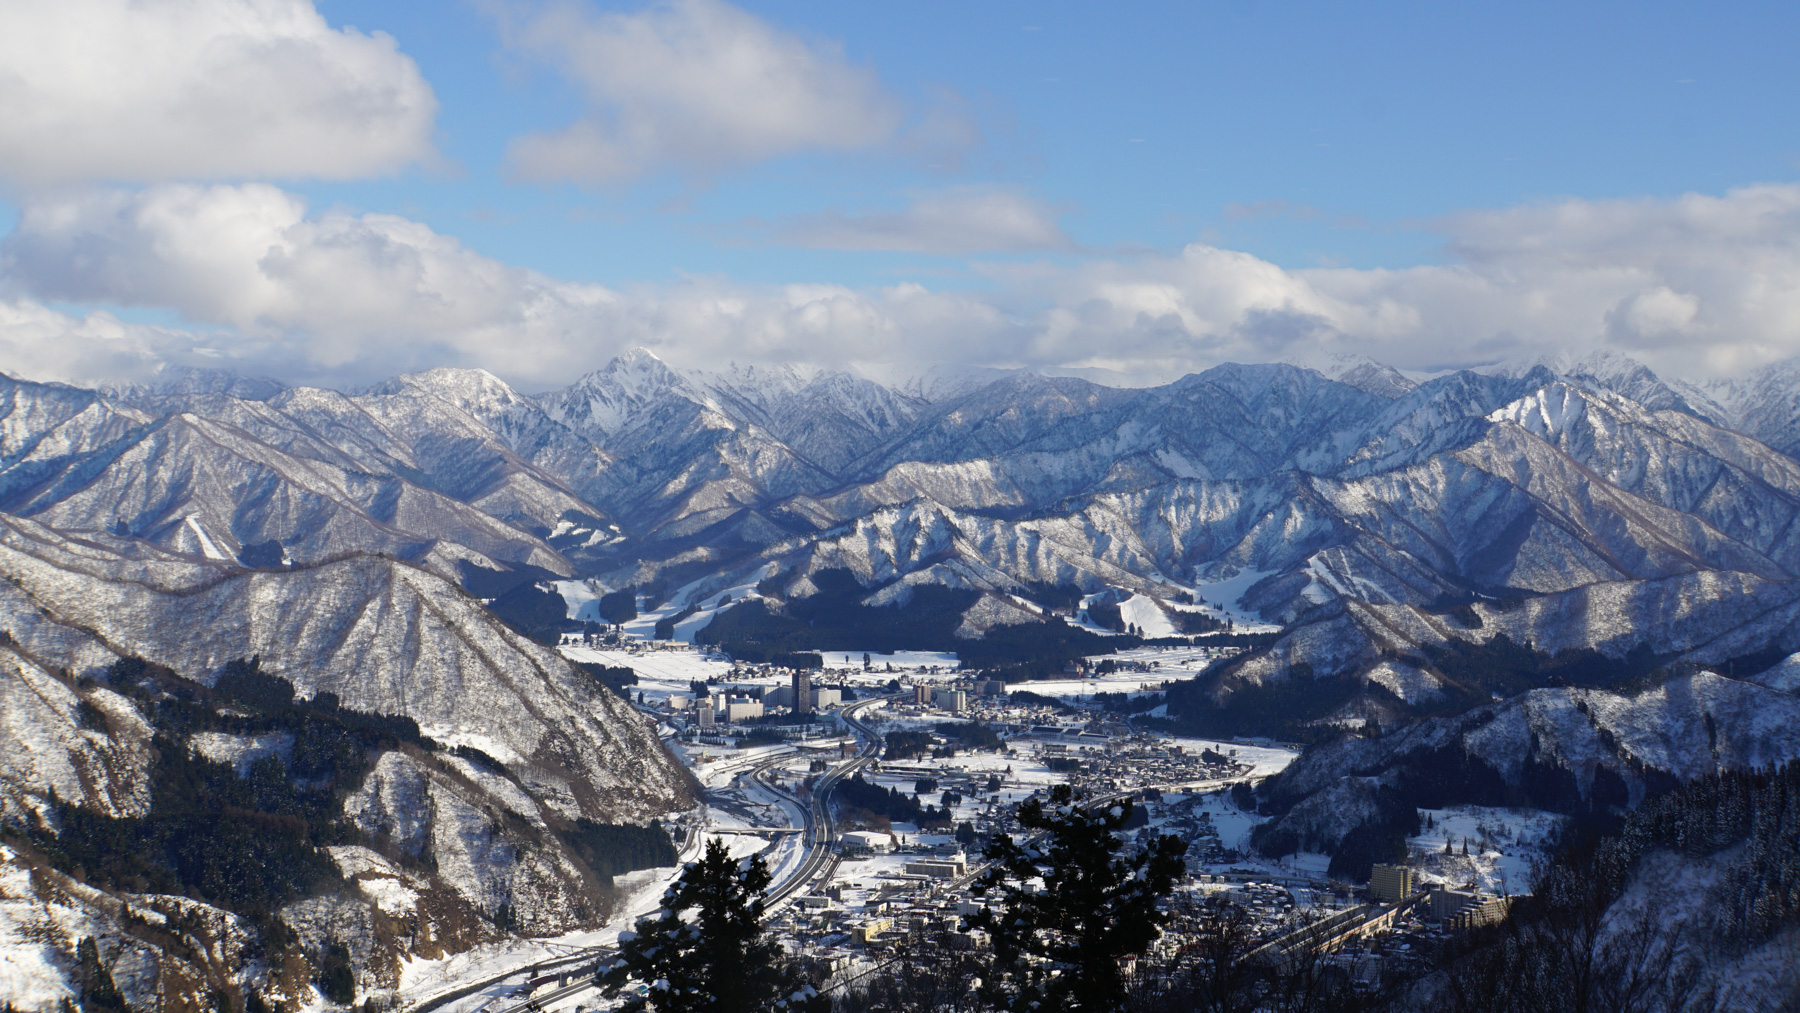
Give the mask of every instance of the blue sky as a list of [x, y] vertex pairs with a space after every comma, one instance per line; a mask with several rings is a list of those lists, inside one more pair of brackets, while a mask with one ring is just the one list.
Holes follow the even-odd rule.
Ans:
[[958, 170], [909, 158], [797, 155], [693, 180], [673, 171], [618, 186], [514, 185], [502, 164], [506, 142], [523, 128], [553, 129], [576, 115], [580, 101], [557, 76], [512, 60], [499, 48], [494, 17], [474, 4], [337, 2], [319, 4], [331, 21], [392, 32], [439, 93], [441, 149], [460, 172], [406, 174], [389, 182], [301, 188], [321, 199], [367, 208], [408, 209], [495, 257], [594, 281], [659, 280], [681, 272], [723, 272], [754, 281], [838, 280], [871, 285], [916, 265], [943, 272], [957, 266], [903, 255], [819, 253], [743, 241], [735, 232], [745, 219], [903, 205], [908, 191], [976, 180], [1019, 187], [1065, 212], [1064, 227], [1085, 248], [1173, 250], [1200, 237], [1288, 266], [1400, 267], [1440, 259], [1442, 242], [1429, 223], [1450, 212], [1570, 198], [1665, 197], [1800, 176], [1800, 60], [1791, 59], [1800, 10], [1791, 5], [1499, 4], [1326, 5], [1289, 3], [1041, 4], [744, 4], [744, 8], [785, 29], [841, 43], [849, 60], [872, 69], [897, 93], [921, 104], [953, 91], [984, 139]]
[[[1187, 3], [1119, 5], [599, 3], [167, 0], [129, 11], [122, 0], [22, 1], [0, 20], [0, 60], [27, 68], [7, 107], [47, 110], [0, 132], [8, 236], [0, 244], [0, 368], [90, 380], [178, 361], [353, 385], [394, 369], [473, 364], [540, 387], [635, 342], [678, 360], [816, 360], [880, 373], [954, 359], [1151, 382], [1224, 360], [1362, 354], [1418, 369], [1603, 348], [1722, 376], [1800, 352], [1799, 287], [1800, 63], [1790, 56], [1800, 11], [1792, 5]], [[231, 65], [99, 67], [111, 31], [117, 47], [151, 34], [245, 56]], [[87, 375], [45, 351], [108, 335]]]

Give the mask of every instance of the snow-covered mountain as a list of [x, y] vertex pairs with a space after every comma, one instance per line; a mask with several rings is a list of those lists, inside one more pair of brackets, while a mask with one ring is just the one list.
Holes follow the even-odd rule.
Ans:
[[[594, 825], [649, 822], [692, 806], [696, 788], [644, 717], [559, 655], [514, 633], [456, 585], [422, 566], [368, 553], [285, 568], [249, 570], [194, 551], [121, 534], [72, 535], [30, 519], [0, 515], [0, 729], [0, 816], [9, 842], [0, 848], [0, 942], [12, 962], [52, 961], [7, 983], [14, 1001], [60, 994], [54, 956], [68, 947], [43, 932], [98, 939], [121, 989], [133, 1005], [198, 1001], [222, 988], [303, 1005], [332, 961], [341, 963], [358, 991], [394, 988], [405, 960], [438, 957], [519, 932], [550, 935], [600, 925], [614, 900], [606, 874], [582, 842]], [[242, 882], [298, 876], [292, 869], [237, 873], [196, 890], [128, 875], [71, 876], [44, 848], [87, 839], [68, 820], [79, 811], [86, 827], [111, 819], [140, 836], [124, 849], [155, 851], [157, 839], [131, 822], [193, 802], [194, 782], [169, 771], [210, 761], [231, 766], [265, 792], [271, 761], [324, 809], [275, 809], [226, 819], [278, 838], [285, 820], [310, 819], [318, 846], [292, 857], [313, 867], [303, 884], [267, 900], [279, 907], [252, 918], [258, 895]], [[264, 679], [289, 685], [303, 709], [264, 712], [205, 693], [249, 657]], [[354, 780], [308, 785], [321, 769], [354, 771]], [[332, 825], [352, 827], [363, 843], [334, 843]], [[342, 728], [379, 730], [347, 743]]]
[[[0, 385], [0, 508], [72, 534], [123, 536], [215, 562], [306, 564], [369, 551], [417, 561], [453, 579], [473, 572], [569, 575], [707, 594], [774, 570], [852, 569], [876, 596], [885, 582], [938, 583], [1012, 593], [1029, 584], [1073, 584], [1090, 593], [1114, 586], [1165, 596], [1251, 570], [1262, 575], [1235, 604], [1275, 622], [1322, 621], [1350, 607], [1423, 607], [1516, 594], [1555, 595], [1594, 585], [1718, 572], [1781, 583], [1800, 575], [1800, 470], [1785, 450], [1800, 442], [1800, 369], [1773, 366], [1734, 384], [1671, 383], [1624, 356], [1532, 360], [1421, 379], [1360, 358], [1214, 368], [1158, 388], [1124, 389], [1021, 371], [939, 371], [895, 387], [819, 367], [731, 366], [683, 372], [638, 349], [556, 391], [526, 396], [483, 371], [440, 369], [391, 379], [355, 396], [191, 373], [110, 395], [12, 380]], [[893, 531], [936, 532], [907, 541]]]
[[[73, 536], [133, 540], [213, 564], [309, 565], [369, 551], [413, 561], [453, 580], [475, 573], [588, 577], [609, 588], [632, 583], [698, 596], [782, 573], [850, 569], [875, 601], [895, 600], [883, 587], [940, 584], [1008, 595], [1044, 585], [1135, 590], [1164, 600], [1251, 571], [1234, 606], [1305, 632], [1307, 648], [1272, 652], [1250, 670], [1278, 679], [1291, 658], [1349, 674], [1412, 635], [1390, 614], [1526, 596], [1527, 640], [1627, 650], [1637, 622], [1622, 619], [1619, 634], [1576, 633], [1547, 602], [1701, 581], [1715, 614], [1733, 616], [1759, 599], [1739, 586], [1784, 588], [1800, 574], [1800, 465], [1784, 450], [1800, 444], [1800, 368], [1778, 365], [1729, 384], [1672, 383], [1618, 354], [1532, 360], [1422, 379], [1361, 358], [1215, 368], [1157, 388], [1123, 389], [1021, 371], [939, 371], [897, 387], [818, 367], [733, 366], [683, 372], [638, 349], [553, 392], [527, 396], [480, 370], [439, 369], [395, 378], [356, 395], [187, 373], [112, 394], [8, 380], [0, 384], [0, 509]], [[1784, 626], [1763, 620], [1744, 637], [1800, 648]]]
[[[943, 626], [960, 638], [1061, 627], [1047, 604], [1106, 594], [1151, 609], [1199, 608], [1281, 624], [1279, 636], [1168, 697], [1168, 714], [1302, 714], [1313, 726], [1381, 724], [1390, 734], [1339, 743], [1294, 766], [1267, 798], [1296, 840], [1342, 833], [1345, 814], [1380, 817], [1383, 785], [1402, 785], [1454, 751], [1481, 763], [1482, 800], [1541, 790], [1640, 794], [1654, 778], [1792, 756], [1800, 636], [1800, 365], [1780, 363], [1727, 383], [1672, 381], [1625, 357], [1551, 358], [1423, 377], [1360, 358], [1218, 367], [1155, 388], [1127, 389], [1015, 370], [941, 370], [897, 384], [809, 366], [680, 370], [639, 349], [549, 392], [523, 393], [482, 370], [438, 369], [396, 377], [356, 394], [176, 370], [149, 384], [97, 392], [0, 376], [0, 721], [23, 747], [0, 757], [0, 814], [23, 820], [52, 811], [50, 795], [117, 817], [145, 811], [161, 728], [105, 672], [121, 657], [141, 658], [208, 687], [229, 662], [254, 655], [305, 700], [329, 694], [351, 712], [408, 717], [443, 749], [385, 748], [342, 812], [382, 848], [330, 852], [360, 892], [282, 916], [306, 939], [349, 924], [371, 947], [354, 961], [377, 984], [407, 955], [447, 951], [519, 925], [549, 931], [592, 922], [604, 897], [568, 843], [572, 826], [643, 821], [686, 805], [690, 785], [637, 716], [555, 655], [497, 623], [476, 597], [551, 578], [584, 578], [595, 592], [633, 586], [682, 606], [754, 586], [770, 609], [853, 579], [866, 606], [960, 601]], [[206, 729], [183, 744], [223, 763], [286, 755], [287, 739]], [[118, 896], [63, 882], [67, 924], [124, 928]], [[223, 909], [163, 896], [155, 918], [198, 918], [240, 944], [253, 933]], [[0, 905], [48, 874], [21, 851], [0, 859]], [[225, 974], [235, 952], [226, 943], [193, 980]]]

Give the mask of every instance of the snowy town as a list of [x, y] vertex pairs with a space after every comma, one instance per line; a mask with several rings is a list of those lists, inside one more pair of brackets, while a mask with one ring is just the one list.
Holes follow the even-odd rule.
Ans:
[[[1062, 677], [1012, 684], [959, 668], [955, 655], [922, 652], [826, 652], [819, 668], [740, 663], [701, 644], [644, 637], [654, 626], [647, 621], [563, 636], [562, 655], [595, 671], [632, 673], [618, 692], [657, 723], [660, 736], [704, 786], [705, 805], [664, 821], [684, 863], [718, 840], [736, 857], [760, 856], [772, 872], [765, 926], [786, 954], [826, 991], [849, 989], [894, 963], [922, 954], [979, 952], [988, 942], [968, 921], [984, 906], [978, 891], [988, 841], [1022, 833], [1020, 805], [1064, 784], [1089, 805], [1130, 802], [1122, 834], [1127, 848], [1170, 834], [1184, 844], [1182, 876], [1161, 905], [1169, 921], [1144, 959], [1178, 969], [1199, 934], [1217, 931], [1220, 912], [1232, 912], [1250, 960], [1277, 970], [1304, 963], [1353, 987], [1373, 990], [1418, 970], [1417, 952], [1446, 936], [1500, 921], [1557, 819], [1535, 811], [1469, 807], [1426, 814], [1431, 827], [1409, 842], [1407, 864], [1376, 865], [1365, 883], [1333, 877], [1323, 853], [1257, 858], [1248, 838], [1261, 819], [1245, 790], [1295, 760], [1299, 745], [1265, 740], [1218, 741], [1170, 736], [1106, 706], [1110, 700], [1149, 694], [1238, 652], [1230, 647], [1139, 647], [1069, 665]], [[395, 1002], [463, 1013], [582, 1012], [617, 1005], [592, 984], [592, 970], [639, 918], [650, 915], [679, 869], [661, 867], [620, 876], [621, 906], [606, 929], [418, 967], [417, 985]]]

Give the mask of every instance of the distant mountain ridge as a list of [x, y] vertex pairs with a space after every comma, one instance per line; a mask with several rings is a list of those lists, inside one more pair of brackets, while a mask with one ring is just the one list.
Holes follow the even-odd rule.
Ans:
[[[895, 387], [824, 368], [743, 366], [683, 372], [639, 348], [557, 390], [526, 396], [481, 370], [439, 369], [393, 378], [355, 395], [176, 371], [162, 385], [101, 392], [0, 380], [0, 508], [73, 535], [136, 539], [226, 568], [277, 558], [293, 566], [369, 551], [405, 558], [452, 580], [480, 571], [520, 580], [580, 576], [601, 591], [631, 585], [689, 602], [781, 574], [795, 588], [821, 569], [849, 569], [873, 603], [896, 600], [894, 589], [933, 583], [982, 591], [984, 615], [1038, 586], [1140, 592], [1164, 604], [1241, 573], [1224, 605], [1292, 627], [1287, 645], [1246, 670], [1274, 678], [1301, 661], [1316, 673], [1368, 670], [1406, 638], [1354, 618], [1516, 596], [1557, 596], [1694, 575], [1747, 575], [1775, 587], [1800, 577], [1800, 467], [1784, 448], [1800, 447], [1800, 368], [1778, 364], [1726, 385], [1670, 382], [1622, 355], [1540, 359], [1422, 378], [1358, 357], [1214, 368], [1156, 388], [1126, 389], [1022, 371], [940, 371]], [[1533, 640], [1615, 645], [1618, 636], [1577, 636], [1545, 617]], [[1800, 648], [1796, 635], [1762, 624], [1768, 647]], [[1707, 583], [1728, 613], [1734, 579]]]

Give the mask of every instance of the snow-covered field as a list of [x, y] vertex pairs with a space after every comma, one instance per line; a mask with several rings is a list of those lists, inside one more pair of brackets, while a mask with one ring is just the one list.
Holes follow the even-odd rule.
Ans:
[[1137, 593], [1121, 604], [1120, 609], [1123, 621], [1139, 628], [1145, 637], [1162, 637], [1173, 636], [1179, 633], [1171, 619], [1153, 599]]
[[1190, 588], [1197, 601], [1203, 602], [1221, 616], [1231, 618], [1238, 632], [1255, 632], [1274, 631], [1278, 628], [1239, 608], [1239, 599], [1253, 585], [1271, 575], [1273, 571], [1262, 571], [1245, 568], [1228, 578], [1196, 584]]
[[670, 649], [604, 649], [565, 645], [559, 649], [564, 656], [574, 661], [634, 669], [640, 679], [679, 685], [684, 693], [690, 680], [730, 679], [731, 663], [719, 657], [685, 647]]
[[1224, 742], [1207, 739], [1175, 737], [1162, 740], [1171, 744], [1180, 746], [1190, 753], [1197, 753], [1209, 749], [1250, 765], [1249, 776], [1259, 778], [1270, 776], [1286, 768], [1299, 754], [1297, 750], [1273, 744], [1237, 742]]
[[[1460, 886], [1472, 881], [1488, 893], [1520, 893], [1530, 891], [1534, 864], [1545, 857], [1544, 844], [1564, 821], [1564, 817], [1535, 809], [1465, 806], [1439, 810], [1420, 809], [1420, 818], [1430, 824], [1408, 841], [1421, 880]], [[1465, 840], [1468, 854], [1463, 854]]]
[[831, 668], [840, 666], [860, 670], [866, 652], [874, 671], [870, 674], [884, 674], [890, 665], [895, 671], [915, 672], [928, 668], [955, 669], [960, 662], [955, 653], [914, 651], [897, 651], [885, 654], [875, 652], [834, 650], [820, 652], [827, 667]]
[[1092, 675], [1076, 678], [1026, 681], [1008, 684], [1009, 691], [1021, 690], [1048, 697], [1068, 698], [1091, 696], [1098, 693], [1156, 693], [1170, 683], [1191, 679], [1215, 660], [1233, 653], [1231, 649], [1187, 647], [1139, 647], [1104, 655], [1095, 655], [1086, 659], [1094, 666], [1109, 660], [1122, 668], [1148, 667], [1147, 671], [1124, 670], [1102, 675]]

